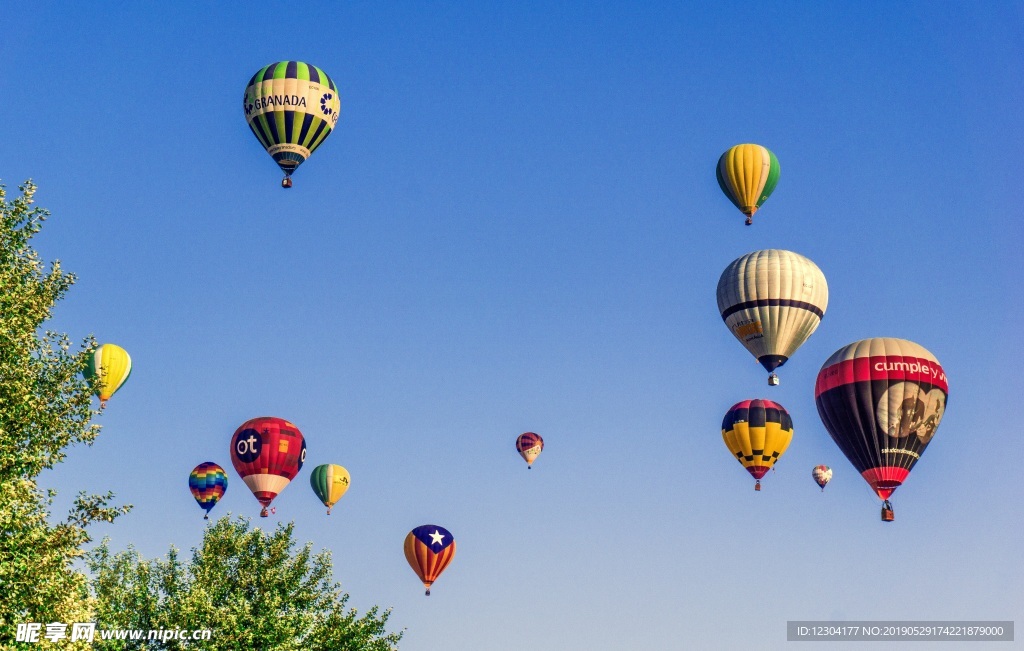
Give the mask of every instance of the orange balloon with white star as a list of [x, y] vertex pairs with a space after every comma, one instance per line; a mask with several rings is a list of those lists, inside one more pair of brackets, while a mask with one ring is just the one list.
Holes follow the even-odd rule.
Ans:
[[407, 560], [414, 571], [423, 583], [426, 590], [425, 594], [429, 597], [431, 586], [452, 561], [456, 548], [455, 540], [450, 532], [443, 527], [430, 524], [414, 528], [406, 537], [404, 543], [404, 552]]

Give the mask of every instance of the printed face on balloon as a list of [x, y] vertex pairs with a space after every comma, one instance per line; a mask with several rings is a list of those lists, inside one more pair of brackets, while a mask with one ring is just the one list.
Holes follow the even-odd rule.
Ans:
[[922, 445], [927, 445], [934, 435], [943, 415], [945, 407], [945, 393], [936, 387], [925, 393], [917, 382], [899, 382], [887, 388], [878, 401], [876, 409], [877, 424], [889, 437], [901, 439], [915, 434]]

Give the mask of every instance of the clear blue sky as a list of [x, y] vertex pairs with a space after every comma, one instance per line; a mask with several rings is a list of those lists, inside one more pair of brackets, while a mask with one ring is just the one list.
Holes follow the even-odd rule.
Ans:
[[[114, 491], [136, 510], [95, 534], [153, 557], [200, 541], [204, 523], [185, 481], [194, 464], [212, 459], [229, 469], [230, 490], [212, 514], [258, 514], [258, 505], [229, 465], [228, 439], [239, 423], [261, 414], [289, 418], [304, 431], [308, 464], [276, 502], [276, 520], [295, 520], [298, 539], [333, 551], [336, 574], [357, 608], [392, 606], [405, 651], [784, 648], [788, 619], [1024, 619], [1019, 443], [1022, 211], [1024, 12], [1019, 3], [716, 3], [712, 4], [291, 3], [108, 5], [24, 4], [4, 8], [0, 176], [10, 189], [29, 176], [39, 184], [38, 202], [54, 213], [37, 246], [81, 277], [50, 326], [127, 347], [136, 370], [101, 418], [103, 435], [44, 478], [66, 505], [77, 490]], [[815, 411], [812, 383], [824, 359], [844, 344], [874, 335], [910, 338], [936, 354], [950, 378], [950, 405], [932, 446], [895, 497], [896, 523], [880, 523], [877, 500], [826, 434]], [[718, 274], [736, 256], [760, 248], [790, 248], [818, 262], [832, 294], [823, 325], [783, 369], [777, 389], [721, 323], [714, 301]], [[313, 62], [335, 78], [343, 102], [338, 128], [283, 191], [278, 170], [246, 127], [240, 99], [252, 72], [281, 58]], [[797, 430], [791, 447], [759, 494], [720, 440], [721, 416], [738, 399], [770, 396], [791, 410]], [[749, 228], [716, 187], [713, 166], [724, 149], [741, 142], [764, 143], [782, 162], [779, 187]], [[422, 523], [440, 523], [456, 535], [459, 553], [428, 599], [401, 554], [405, 532]], [[348, 467], [353, 485], [329, 519], [308, 488], [309, 469], [327, 461]], [[543, 434], [548, 447], [529, 473], [512, 446], [526, 429]], [[835, 479], [822, 495], [809, 476], [819, 462], [835, 468]]]

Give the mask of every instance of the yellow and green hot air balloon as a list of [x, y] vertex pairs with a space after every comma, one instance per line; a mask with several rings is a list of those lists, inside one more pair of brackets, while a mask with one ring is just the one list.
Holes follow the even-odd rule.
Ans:
[[751, 226], [753, 215], [770, 196], [778, 183], [780, 168], [777, 158], [771, 151], [761, 145], [751, 144], [740, 144], [729, 149], [720, 157], [716, 172], [718, 182], [725, 195], [747, 216], [746, 224]]
[[250, 128], [261, 144], [284, 172], [283, 187], [291, 187], [291, 175], [329, 135], [337, 122], [340, 109], [340, 99], [334, 82], [324, 71], [312, 65], [297, 61], [280, 61], [261, 68], [249, 81], [243, 97], [243, 108]]
[[350, 474], [343, 466], [332, 464], [325, 464], [316, 467], [312, 472], [310, 480], [314, 492], [327, 508], [327, 514], [330, 515], [333, 506], [347, 491], [350, 485]]
[[91, 382], [96, 394], [100, 399], [101, 408], [105, 407], [108, 400], [127, 380], [131, 374], [132, 366], [131, 358], [124, 349], [116, 345], [107, 343], [100, 346], [89, 356], [86, 367], [83, 372], [84, 377]]

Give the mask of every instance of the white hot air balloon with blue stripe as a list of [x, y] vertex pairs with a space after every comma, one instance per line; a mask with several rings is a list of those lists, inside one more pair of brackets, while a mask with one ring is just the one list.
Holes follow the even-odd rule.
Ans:
[[785, 250], [769, 249], [749, 253], [731, 262], [721, 276], [716, 290], [719, 311], [727, 327], [769, 373], [769, 385], [778, 385], [775, 369], [784, 364], [817, 328], [826, 310], [828, 301], [827, 283], [821, 270], [807, 257]]

